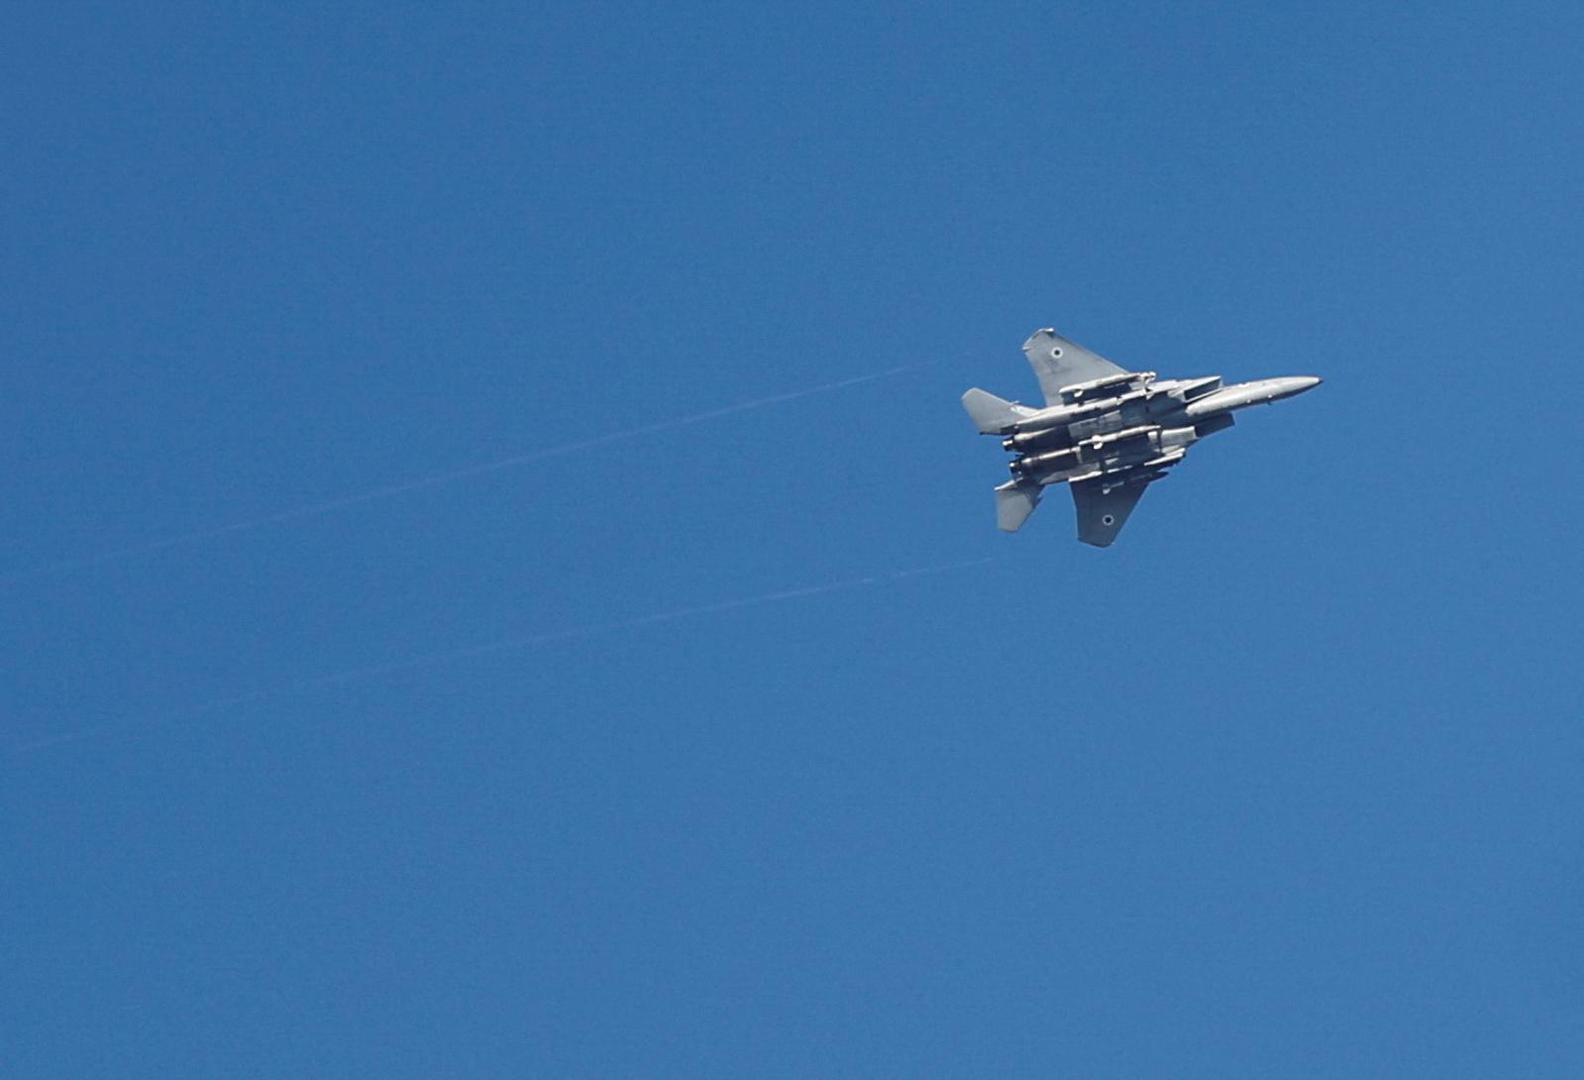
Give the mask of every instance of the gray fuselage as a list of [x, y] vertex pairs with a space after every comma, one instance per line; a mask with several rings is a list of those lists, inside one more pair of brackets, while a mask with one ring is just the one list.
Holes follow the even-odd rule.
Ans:
[[1320, 381], [1308, 376], [1282, 377], [1224, 386], [1219, 376], [1155, 381], [1152, 373], [1130, 373], [1063, 390], [1061, 402], [1019, 417], [1007, 433], [1002, 446], [1019, 456], [1009, 466], [1015, 478], [1044, 485], [1079, 479], [1128, 476], [1128, 483], [1153, 478], [1183, 457], [1188, 447], [1203, 437], [1232, 426], [1231, 412], [1252, 405], [1269, 403], [1307, 390]]

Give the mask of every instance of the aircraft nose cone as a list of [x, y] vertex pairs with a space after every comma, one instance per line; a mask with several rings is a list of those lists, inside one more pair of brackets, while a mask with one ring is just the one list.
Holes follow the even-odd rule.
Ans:
[[1276, 400], [1293, 396], [1309, 390], [1320, 384], [1324, 380], [1315, 376], [1292, 376], [1275, 380], [1275, 391], [1272, 400]]

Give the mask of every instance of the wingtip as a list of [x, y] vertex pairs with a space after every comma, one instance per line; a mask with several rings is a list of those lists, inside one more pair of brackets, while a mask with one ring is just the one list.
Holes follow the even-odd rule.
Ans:
[[1029, 355], [1034, 350], [1043, 346], [1057, 337], [1055, 329], [1048, 327], [1035, 330], [1023, 343], [1022, 350]]

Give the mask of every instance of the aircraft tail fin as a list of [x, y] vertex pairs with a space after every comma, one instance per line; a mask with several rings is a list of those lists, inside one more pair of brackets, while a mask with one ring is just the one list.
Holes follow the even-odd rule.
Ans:
[[962, 397], [963, 407], [982, 434], [999, 434], [1008, 431], [1023, 417], [1035, 411], [1005, 400], [976, 387], [966, 391]]
[[1043, 488], [1039, 485], [1021, 481], [1010, 481], [995, 488], [997, 499], [997, 525], [1004, 532], [1015, 532], [1020, 528], [1037, 507]]

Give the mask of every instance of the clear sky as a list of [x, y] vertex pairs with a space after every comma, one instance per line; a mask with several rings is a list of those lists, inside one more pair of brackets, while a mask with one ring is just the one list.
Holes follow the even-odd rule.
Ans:
[[[0, 1072], [9, 1077], [1584, 1076], [1584, 654], [1579, 342], [1584, 336], [1584, 18], [1576, 5], [1438, 4], [885, 6], [637, 5], [37, 5], [11, 12], [0, 40], [0, 726]], [[1114, 549], [1081, 547], [1063, 493], [1011, 538], [992, 526], [1004, 455], [960, 414], [966, 385], [1034, 399], [1019, 343], [1045, 324], [1128, 366], [1174, 375], [1323, 375], [1320, 390], [1244, 417], [1148, 494]]]

